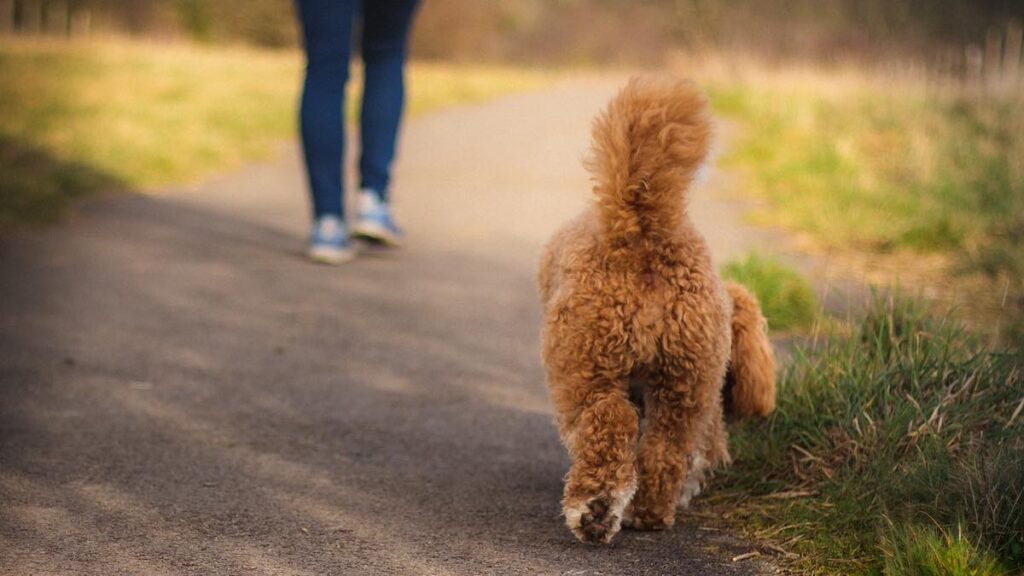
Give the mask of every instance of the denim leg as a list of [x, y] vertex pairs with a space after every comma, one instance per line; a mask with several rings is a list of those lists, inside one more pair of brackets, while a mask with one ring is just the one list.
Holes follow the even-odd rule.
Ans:
[[304, 40], [307, 65], [300, 110], [300, 131], [312, 200], [314, 216], [331, 215], [343, 216], [343, 155], [345, 135], [343, 119], [345, 87], [348, 78], [356, 0], [298, 0], [297, 4]]
[[365, 65], [365, 81], [361, 112], [361, 137], [362, 149], [360, 163], [361, 187], [373, 189], [383, 195], [387, 194], [392, 160], [395, 154], [396, 140], [404, 103], [404, 64], [406, 59], [409, 33], [418, 0], [373, 0], [364, 2], [362, 45], [362, 54]]

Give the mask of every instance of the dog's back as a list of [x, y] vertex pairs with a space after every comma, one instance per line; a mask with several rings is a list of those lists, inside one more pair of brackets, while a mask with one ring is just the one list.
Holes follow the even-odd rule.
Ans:
[[593, 178], [596, 201], [590, 210], [558, 231], [546, 250], [540, 273], [541, 296], [551, 313], [578, 313], [590, 319], [590, 328], [624, 346], [612, 354], [636, 369], [650, 369], [672, 339], [700, 348], [695, 354], [728, 356], [727, 299], [712, 265], [704, 240], [691, 225], [685, 213], [686, 193], [706, 158], [711, 138], [711, 124], [704, 97], [691, 83], [632, 80], [594, 122], [592, 155], [586, 164]]

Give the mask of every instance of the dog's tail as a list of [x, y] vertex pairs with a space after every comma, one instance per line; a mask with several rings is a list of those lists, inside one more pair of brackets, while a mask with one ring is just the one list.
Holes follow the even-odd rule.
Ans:
[[684, 213], [687, 191], [708, 154], [712, 130], [705, 97], [692, 83], [684, 81], [654, 80], [633, 78], [611, 102], [606, 110], [596, 118], [593, 127], [593, 150], [586, 166], [592, 175], [600, 219], [606, 238], [613, 241], [629, 241], [640, 237], [669, 236], [676, 230]]
[[764, 416], [773, 411], [775, 404], [775, 362], [772, 347], [767, 335], [767, 322], [763, 316], [757, 299], [743, 286], [727, 281], [725, 286], [732, 303], [732, 352], [724, 391], [726, 412], [739, 417]]

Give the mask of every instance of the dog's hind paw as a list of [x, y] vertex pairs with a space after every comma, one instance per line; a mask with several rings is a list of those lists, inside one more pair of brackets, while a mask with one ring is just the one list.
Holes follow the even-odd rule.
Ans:
[[672, 527], [673, 521], [662, 518], [655, 518], [643, 519], [636, 517], [632, 517], [627, 519], [623, 520], [622, 525], [627, 528], [639, 531], [658, 531], [665, 530]]
[[599, 497], [590, 500], [584, 505], [566, 511], [567, 524], [572, 531], [580, 541], [593, 544], [607, 544], [619, 530], [621, 523], [621, 517], [613, 511], [607, 499]]
[[643, 531], [655, 531], [664, 530], [672, 526], [674, 518], [658, 518], [642, 512], [638, 515], [631, 503], [624, 512], [621, 522], [622, 527], [634, 530]]

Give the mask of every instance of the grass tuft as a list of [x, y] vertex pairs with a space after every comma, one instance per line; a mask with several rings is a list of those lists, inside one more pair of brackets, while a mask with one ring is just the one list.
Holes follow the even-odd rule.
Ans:
[[942, 531], [928, 527], [904, 527], [894, 529], [882, 539], [880, 547], [883, 557], [882, 573], [886, 576], [1010, 576], [1010, 574], [991, 553], [982, 550], [972, 542], [960, 527], [952, 531]]
[[769, 324], [770, 329], [780, 331], [809, 328], [814, 322], [817, 316], [818, 306], [815, 294], [810, 284], [801, 274], [769, 256], [757, 253], [751, 253], [742, 258], [729, 261], [721, 268], [724, 277], [744, 285], [756, 294]]
[[960, 526], [972, 543], [1014, 569], [1024, 569], [1024, 531], [1021, 523], [1024, 493], [1024, 418], [1020, 411], [1024, 400], [1024, 351], [994, 352], [952, 320], [930, 316], [918, 305], [894, 295], [877, 298], [865, 319], [852, 330], [834, 333], [814, 349], [797, 349], [793, 362], [780, 380], [776, 411], [767, 422], [742, 423], [733, 433], [736, 465], [724, 473], [728, 497], [745, 504], [738, 506], [747, 526], [764, 527], [763, 533], [803, 537], [792, 546], [807, 562], [841, 574], [874, 574], [883, 567], [879, 539], [889, 521], [899, 533], [935, 525], [950, 534]]

